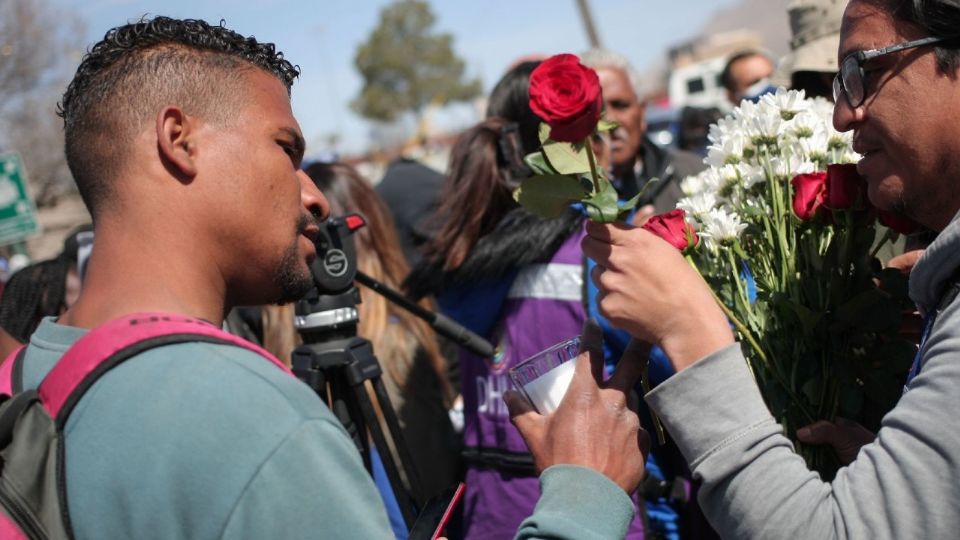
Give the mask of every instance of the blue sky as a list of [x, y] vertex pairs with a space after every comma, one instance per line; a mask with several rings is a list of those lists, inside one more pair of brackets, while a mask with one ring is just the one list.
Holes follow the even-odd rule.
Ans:
[[[308, 141], [308, 154], [320, 150], [328, 133], [340, 133], [342, 151], [353, 152], [365, 149], [371, 125], [351, 111], [347, 103], [358, 93], [362, 81], [352, 65], [355, 50], [377, 24], [380, 10], [389, 0], [268, 0], [246, 1], [198, 0], [91, 0], [81, 3], [56, 0], [63, 8], [76, 12], [86, 25], [86, 46], [100, 39], [107, 29], [147, 14], [206, 19], [212, 23], [224, 18], [228, 27], [261, 40], [274, 42], [287, 58], [301, 67], [302, 75], [293, 88], [293, 108]], [[487, 0], [472, 2], [457, 0], [431, 0], [431, 7], [437, 19], [435, 29], [454, 34], [454, 48], [466, 62], [468, 74], [482, 78], [485, 90], [489, 90], [512, 60], [529, 53], [580, 52], [588, 46], [575, 0]], [[590, 0], [594, 21], [604, 46], [625, 54], [641, 70], [663, 58], [668, 47], [693, 36], [716, 9], [732, 4], [734, 0]], [[436, 123], [453, 126], [465, 125], [475, 120], [473, 109], [459, 106], [435, 118]]]

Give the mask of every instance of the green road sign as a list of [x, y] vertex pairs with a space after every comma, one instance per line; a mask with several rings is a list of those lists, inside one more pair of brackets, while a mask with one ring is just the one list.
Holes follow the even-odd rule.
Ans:
[[18, 154], [5, 154], [0, 156], [0, 245], [5, 245], [21, 241], [39, 232], [39, 228], [36, 217], [36, 207], [27, 190], [26, 172]]

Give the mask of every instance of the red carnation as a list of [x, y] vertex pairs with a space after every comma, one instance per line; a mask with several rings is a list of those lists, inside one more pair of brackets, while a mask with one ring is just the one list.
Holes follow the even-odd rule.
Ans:
[[696, 246], [699, 240], [695, 231], [691, 225], [685, 220], [685, 211], [681, 209], [676, 209], [669, 212], [651, 217], [642, 227], [663, 239], [681, 251], [691, 246]]
[[551, 128], [550, 138], [555, 141], [568, 142], [581, 142], [596, 129], [602, 109], [602, 97], [598, 77], [593, 70], [582, 65], [577, 56], [570, 54], [560, 54], [543, 61], [531, 74], [529, 83], [530, 107], [536, 115], [546, 122]]
[[824, 203], [826, 197], [827, 187], [826, 189], [827, 173], [823, 172], [816, 172], [818, 173], [800, 174], [793, 178], [791, 182], [794, 188], [793, 210], [797, 217], [804, 221], [812, 219]]

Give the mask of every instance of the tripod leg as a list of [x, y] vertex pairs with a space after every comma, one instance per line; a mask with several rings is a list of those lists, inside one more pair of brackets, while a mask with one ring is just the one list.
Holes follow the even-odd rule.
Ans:
[[355, 397], [366, 421], [367, 428], [379, 453], [408, 530], [413, 526], [416, 515], [413, 498], [403, 484], [400, 474], [377, 418], [372, 403], [363, 383], [353, 386], [355, 393]]
[[400, 463], [405, 473], [409, 483], [411, 492], [417, 505], [422, 508], [426, 501], [419, 475], [408, 446], [401, 430], [398, 418], [381, 379], [377, 377], [371, 381], [388, 429], [399, 457]]

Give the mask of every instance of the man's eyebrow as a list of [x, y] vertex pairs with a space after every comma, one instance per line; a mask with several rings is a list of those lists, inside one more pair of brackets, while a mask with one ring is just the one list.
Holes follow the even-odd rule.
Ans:
[[305, 141], [302, 135], [295, 129], [288, 127], [283, 127], [278, 130], [291, 138], [294, 149], [299, 158], [302, 158], [305, 152]]

